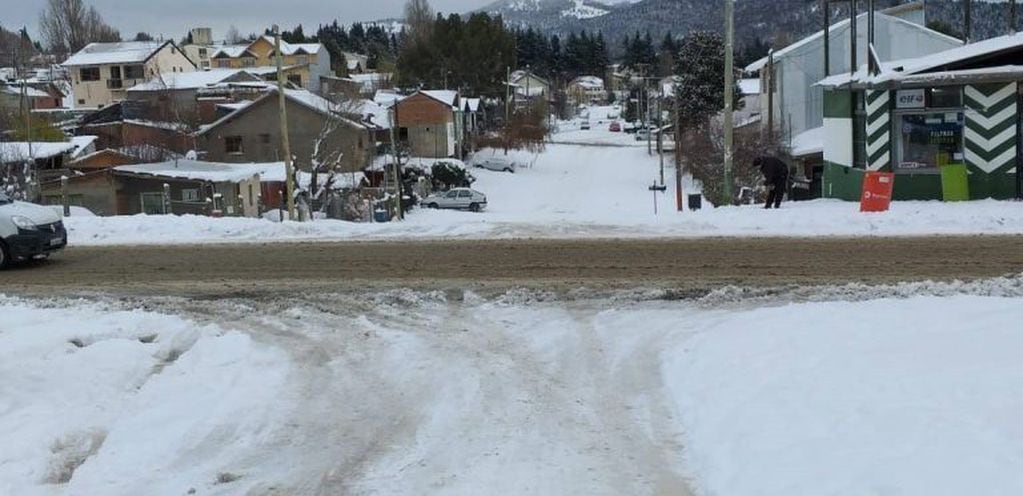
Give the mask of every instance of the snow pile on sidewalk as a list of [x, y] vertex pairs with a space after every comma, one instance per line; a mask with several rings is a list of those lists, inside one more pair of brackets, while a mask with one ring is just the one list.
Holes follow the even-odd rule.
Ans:
[[666, 354], [665, 379], [676, 398], [677, 413], [685, 433], [688, 467], [702, 493], [736, 496], [769, 494], [820, 495], [904, 494], [909, 495], [1023, 494], [1023, 429], [1018, 419], [1023, 409], [1023, 331], [1023, 304], [1022, 300], [963, 296], [849, 303], [820, 303], [754, 310], [700, 319], [701, 335]]
[[260, 439], [270, 428], [279, 428], [284, 405], [275, 402], [289, 369], [281, 353], [253, 343], [249, 336], [212, 327], [200, 327], [179, 318], [136, 311], [102, 311], [72, 304], [66, 309], [40, 308], [0, 296], [0, 342], [0, 478], [0, 494], [18, 495], [83, 494], [185, 494], [192, 487], [204, 494], [220, 480], [238, 475], [236, 467], [252, 463], [253, 455], [260, 452]]

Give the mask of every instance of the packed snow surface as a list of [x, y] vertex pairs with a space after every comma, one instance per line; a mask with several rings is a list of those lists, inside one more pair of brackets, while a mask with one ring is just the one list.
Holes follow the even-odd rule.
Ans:
[[142, 312], [125, 303], [82, 301], [34, 303], [0, 296], [0, 340], [0, 493], [24, 495], [125, 494], [368, 494], [486, 494], [499, 487], [502, 494], [687, 494], [702, 495], [1023, 494], [1023, 367], [1019, 360], [1023, 306], [1019, 281], [1003, 281], [975, 292], [1009, 294], [1005, 297], [955, 295], [884, 298], [902, 290], [872, 290], [876, 298], [852, 302], [762, 303], [662, 302], [631, 298], [562, 301], [540, 293], [514, 291], [490, 301], [469, 293], [454, 302], [439, 294], [400, 291], [355, 297], [334, 295], [275, 301], [150, 299]]

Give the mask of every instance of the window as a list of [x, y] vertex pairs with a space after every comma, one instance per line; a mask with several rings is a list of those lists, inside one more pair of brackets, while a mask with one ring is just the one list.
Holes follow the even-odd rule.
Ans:
[[158, 215], [166, 213], [164, 202], [163, 193], [157, 192], [153, 193], [140, 193], [141, 213], [149, 215]]
[[287, 78], [288, 81], [300, 87], [302, 86], [302, 80], [300, 75], [289, 75]]
[[80, 69], [80, 78], [82, 82], [89, 81], [100, 81], [100, 69], [97, 67], [86, 67]]
[[406, 141], [409, 139], [409, 129], [406, 127], [402, 127], [400, 128], [399, 129], [399, 140]]
[[247, 57], [242, 59], [243, 64], [241, 64], [245, 67], [253, 67], [257, 64], [255, 59], [250, 57]]
[[181, 197], [182, 201], [187, 202], [199, 202], [199, 189], [193, 189], [181, 189]]
[[120, 66], [111, 66], [109, 69], [111, 79], [121, 79], [121, 74], [122, 74]]
[[259, 135], [260, 143], [263, 144], [270, 144], [271, 140], [271, 138], [270, 134], [265, 133]]
[[963, 112], [931, 112], [899, 115], [897, 172], [923, 171], [935, 172], [939, 166], [963, 163], [963, 138], [964, 116]]
[[472, 194], [470, 191], [464, 190], [463, 191], [459, 191], [458, 196], [460, 198], [471, 198]]
[[217, 60], [215, 65], [219, 68], [231, 68], [231, 64], [230, 60]]
[[298, 56], [297, 59], [297, 63], [300, 65], [304, 65], [309, 63], [309, 59], [308, 56]]
[[204, 59], [208, 57], [208, 52], [206, 48], [200, 48], [199, 47], [198, 52], [199, 57]]
[[140, 65], [134, 65], [130, 66], [124, 66], [124, 73], [125, 79], [142, 79], [145, 77], [144, 72], [145, 74], [144, 66]]
[[448, 198], [455, 198], [458, 196], [458, 192], [456, 191], [449, 191], [445, 196]]
[[78, 99], [77, 101], [78, 105], [83, 105], [85, 104], [85, 100], [83, 99]]
[[243, 154], [243, 140], [241, 136], [229, 136], [225, 138], [225, 152], [228, 154]]

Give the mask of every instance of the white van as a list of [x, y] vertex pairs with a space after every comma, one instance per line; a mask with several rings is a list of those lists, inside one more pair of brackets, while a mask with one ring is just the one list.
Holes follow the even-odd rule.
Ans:
[[31, 203], [13, 200], [0, 192], [0, 270], [13, 262], [47, 258], [53, 253], [64, 248], [67, 244], [67, 234], [59, 214], [52, 209]]

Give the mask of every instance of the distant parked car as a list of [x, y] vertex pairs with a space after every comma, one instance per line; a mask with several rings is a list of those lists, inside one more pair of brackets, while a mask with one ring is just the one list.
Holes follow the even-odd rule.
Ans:
[[651, 138], [651, 134], [649, 129], [645, 128], [641, 128], [636, 131], [636, 141], [645, 141]]
[[517, 168], [517, 164], [513, 161], [504, 157], [486, 157], [473, 162], [475, 167], [493, 171], [514, 173]]
[[434, 194], [427, 197], [420, 203], [427, 208], [436, 209], [452, 209], [467, 210], [475, 212], [481, 211], [487, 207], [487, 198], [483, 193], [467, 188], [455, 188], [448, 191]]
[[609, 131], [612, 132], [621, 132], [622, 129], [620, 124], [617, 122], [612, 122], [610, 126], [609, 127]]
[[586, 120], [582, 122], [580, 129], [583, 130], [589, 130], [591, 129], [591, 125], [589, 120]]
[[64, 248], [67, 243], [67, 235], [59, 214], [49, 208], [31, 203], [13, 200], [0, 192], [0, 270], [13, 262], [26, 260], [47, 258], [53, 253]]

